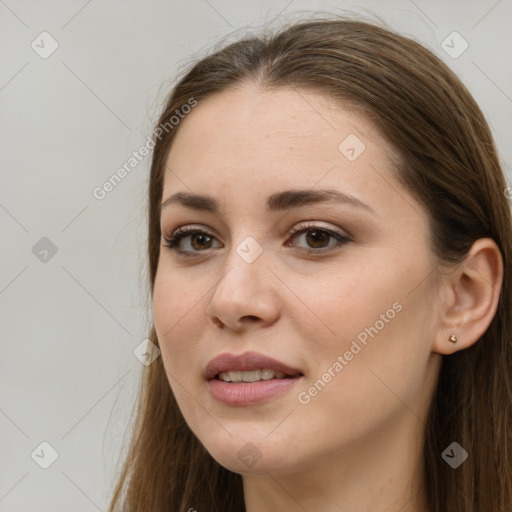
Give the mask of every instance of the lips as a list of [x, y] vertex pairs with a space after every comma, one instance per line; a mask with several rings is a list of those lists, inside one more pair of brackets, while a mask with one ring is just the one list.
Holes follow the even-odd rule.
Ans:
[[218, 373], [230, 371], [250, 371], [265, 368], [284, 373], [287, 377], [303, 375], [300, 369], [288, 365], [282, 362], [264, 355], [254, 352], [246, 352], [239, 355], [224, 353], [217, 356], [208, 363], [205, 369], [204, 378], [208, 380], [214, 379]]

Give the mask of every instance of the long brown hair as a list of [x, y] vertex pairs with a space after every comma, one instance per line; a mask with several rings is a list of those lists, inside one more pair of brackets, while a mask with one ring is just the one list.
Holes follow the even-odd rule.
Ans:
[[[485, 334], [471, 347], [444, 357], [427, 421], [423, 454], [428, 505], [431, 512], [512, 511], [512, 284], [511, 280], [512, 226], [510, 206], [505, 193], [506, 183], [488, 124], [466, 87], [440, 59], [416, 42], [373, 23], [331, 16], [295, 23], [275, 32], [240, 39], [199, 60], [182, 77], [170, 93], [157, 126], [163, 125], [192, 98], [198, 102], [218, 92], [251, 80], [263, 88], [291, 87], [312, 90], [341, 102], [359, 105], [389, 139], [399, 155], [395, 176], [425, 207], [429, 215], [431, 249], [439, 262], [462, 263], [474, 241], [482, 237], [493, 237], [501, 251], [505, 270], [497, 312]], [[169, 385], [160, 357], [144, 370], [131, 443], [108, 511], [140, 512], [245, 511], [241, 476], [217, 464], [186, 425]], [[179, 125], [155, 138], [149, 186], [149, 230], [148, 249], [150, 286], [153, 291], [161, 241], [160, 216], [165, 160]], [[440, 455], [455, 440], [470, 454], [459, 468], [453, 470]], [[148, 337], [158, 345], [154, 327]]]

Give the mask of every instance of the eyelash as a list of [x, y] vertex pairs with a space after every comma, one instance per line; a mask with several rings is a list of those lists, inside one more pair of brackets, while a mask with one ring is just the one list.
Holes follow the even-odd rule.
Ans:
[[[195, 227], [189, 227], [185, 226], [177, 229], [169, 238], [162, 234], [163, 241], [163, 245], [179, 255], [186, 257], [193, 257], [198, 255], [202, 252], [208, 251], [208, 249], [201, 251], [184, 251], [178, 248], [180, 242], [184, 237], [200, 234], [204, 234], [211, 238], [215, 238], [215, 236], [206, 230]], [[351, 240], [344, 236], [334, 231], [315, 225], [301, 225], [291, 230], [290, 237], [297, 237], [302, 234], [311, 231], [316, 231], [325, 232], [338, 242], [334, 244], [320, 249], [301, 249], [307, 254], [326, 254], [338, 249], [350, 242]]]

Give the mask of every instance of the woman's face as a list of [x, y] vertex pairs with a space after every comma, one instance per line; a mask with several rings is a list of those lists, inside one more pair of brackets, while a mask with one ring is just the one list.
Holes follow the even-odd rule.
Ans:
[[[162, 208], [161, 231], [169, 239], [179, 227], [194, 227], [202, 233], [184, 234], [172, 249], [162, 244], [154, 291], [154, 321], [169, 382], [187, 424], [213, 457], [228, 469], [245, 474], [269, 471], [278, 474], [309, 469], [331, 457], [353, 459], [350, 450], [359, 445], [376, 449], [397, 434], [414, 437], [420, 433], [437, 376], [441, 356], [430, 351], [436, 328], [436, 285], [434, 259], [427, 245], [428, 231], [426, 210], [395, 180], [392, 164], [393, 148], [381, 138], [374, 123], [314, 93], [286, 88], [266, 92], [252, 84], [216, 95], [201, 102], [181, 123], [166, 164], [162, 203], [175, 194], [209, 196], [209, 201], [172, 199]], [[228, 372], [211, 380], [206, 377], [211, 359], [231, 353], [235, 360], [220, 358], [227, 365], [211, 367], [213, 375], [222, 369]], [[257, 354], [285, 364], [259, 360]]]

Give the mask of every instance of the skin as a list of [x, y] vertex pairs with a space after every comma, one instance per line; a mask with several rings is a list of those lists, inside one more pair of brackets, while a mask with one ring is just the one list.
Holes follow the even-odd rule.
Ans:
[[[444, 354], [465, 348], [478, 340], [494, 316], [502, 273], [501, 255], [492, 239], [477, 240], [463, 266], [441, 268], [428, 246], [427, 211], [395, 178], [391, 158], [396, 151], [372, 123], [356, 111], [334, 103], [316, 93], [285, 88], [267, 91], [251, 83], [206, 98], [181, 123], [166, 164], [163, 200], [178, 191], [208, 194], [220, 202], [219, 216], [173, 204], [162, 209], [161, 230], [167, 237], [180, 226], [197, 224], [215, 236], [210, 244], [184, 237], [180, 248], [196, 253], [193, 257], [180, 256], [162, 245], [154, 291], [154, 321], [169, 382], [184, 417], [194, 434], [221, 465], [242, 475], [247, 512], [319, 510], [353, 512], [426, 512], [421, 457], [424, 424]], [[289, 391], [264, 403], [246, 406], [227, 406], [214, 400], [201, 373], [212, 358], [223, 352], [239, 354], [249, 350], [259, 352], [301, 369], [305, 377]], [[343, 203], [323, 202], [281, 212], [267, 212], [264, 205], [268, 195], [288, 189], [328, 189], [353, 195], [369, 205], [375, 213]], [[403, 306], [351, 360], [307, 404], [299, 403], [298, 394], [306, 391], [346, 353], [362, 331], [372, 326], [396, 303]], [[292, 237], [289, 230], [305, 222], [346, 235], [350, 241], [329, 253], [306, 254], [308, 249], [320, 251], [304, 233]], [[365, 143], [365, 150], [352, 162], [337, 147], [351, 133]], [[250, 235], [262, 246], [263, 254], [248, 264], [235, 250]], [[237, 452], [250, 441], [262, 456], [251, 468], [237, 457]], [[447, 340], [453, 332], [460, 338], [456, 346]], [[333, 247], [337, 240], [328, 237], [323, 243]]]

